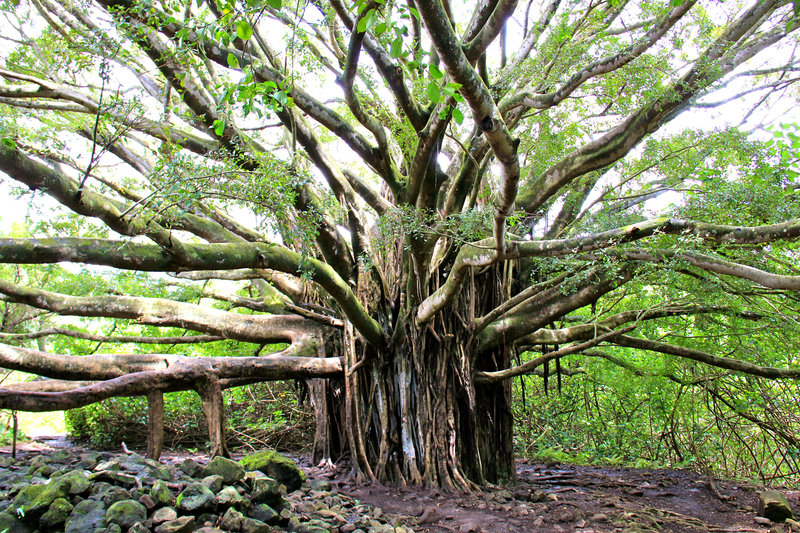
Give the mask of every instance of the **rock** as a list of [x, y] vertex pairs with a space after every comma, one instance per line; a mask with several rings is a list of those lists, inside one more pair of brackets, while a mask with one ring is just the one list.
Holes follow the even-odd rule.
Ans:
[[300, 488], [305, 479], [305, 475], [299, 469], [294, 461], [274, 451], [266, 450], [246, 456], [239, 463], [248, 471], [257, 470], [273, 478], [286, 486], [288, 491], [291, 492]]
[[104, 483], [95, 484], [92, 488], [92, 492], [90, 498], [102, 501], [106, 507], [108, 507], [119, 501], [130, 499], [130, 493], [123, 488]]
[[153, 510], [156, 506], [156, 504], [152, 497], [148, 494], [144, 494], [139, 497], [138, 501], [149, 511]]
[[203, 471], [203, 466], [198, 463], [192, 459], [186, 459], [177, 467], [186, 474], [191, 477], [197, 477], [201, 475]]
[[239, 531], [245, 517], [242, 513], [230, 507], [224, 514], [220, 523], [221, 528], [228, 531]]
[[249, 513], [249, 516], [270, 525], [275, 525], [279, 522], [281, 518], [278, 512], [268, 505], [263, 503], [254, 506]]
[[164, 507], [154, 512], [151, 517], [152, 521], [159, 524], [165, 522], [176, 520], [178, 517], [177, 511], [170, 507]]
[[172, 504], [173, 500], [173, 494], [165, 482], [161, 480], [158, 480], [154, 482], [149, 494], [157, 506], [167, 506]]
[[775, 522], [782, 522], [788, 518], [793, 518], [792, 509], [785, 495], [779, 491], [773, 490], [766, 490], [759, 494], [758, 514]]
[[763, 517], [759, 516], [755, 516], [757, 517], [754, 517], [754, 521], [756, 524], [765, 525], [769, 525], [773, 522], [768, 518]]
[[309, 486], [314, 490], [319, 491], [330, 492], [332, 488], [332, 485], [329, 479], [314, 479], [309, 481]]
[[81, 454], [80, 459], [76, 466], [82, 469], [90, 470], [94, 469], [101, 460], [101, 455], [97, 452], [92, 451]]
[[57, 498], [66, 498], [69, 494], [70, 482], [63, 482], [56, 479], [51, 482], [43, 485], [29, 485], [25, 487], [18, 493], [10, 507], [12, 511], [22, 516], [33, 515], [40, 515], [44, 513]]
[[195, 529], [196, 522], [194, 516], [184, 516], [177, 519], [163, 523], [155, 528], [155, 533], [192, 533]]
[[419, 524], [426, 524], [435, 522], [441, 519], [442, 517], [438, 510], [435, 506], [429, 506], [424, 509], [419, 519]]
[[114, 470], [103, 470], [91, 474], [90, 479], [94, 481], [96, 480], [105, 481], [119, 485], [131, 487], [140, 486], [140, 481], [133, 475]]
[[265, 503], [274, 508], [281, 508], [283, 497], [279, 490], [277, 481], [267, 477], [254, 479], [252, 483], [251, 498], [254, 504], [261, 503]]
[[223, 485], [223, 477], [219, 475], [211, 475], [204, 477], [201, 481], [201, 483], [208, 488], [211, 492], [216, 493], [220, 491]]
[[149, 528], [141, 522], [137, 522], [132, 526], [128, 529], [127, 533], [151, 533]]
[[206, 487], [200, 483], [192, 483], [185, 488], [177, 498], [177, 508], [182, 511], [193, 513], [200, 512], [206, 510], [211, 510], [217, 505], [217, 497]]
[[66, 450], [57, 450], [49, 454], [48, 460], [52, 463], [67, 464], [73, 461], [74, 455]]
[[[272, 533], [272, 528], [262, 521], [248, 517], [244, 517], [241, 524], [241, 531], [244, 533]], [[329, 533], [330, 529], [320, 529], [320, 533]]]
[[123, 529], [129, 528], [135, 523], [147, 519], [147, 508], [137, 501], [128, 499], [117, 502], [110, 506], [106, 512], [106, 522], [109, 524], [117, 524]]
[[223, 483], [229, 485], [241, 480], [245, 474], [245, 468], [239, 463], [227, 458], [218, 456], [211, 460], [203, 471], [203, 476], [216, 475], [222, 476]]
[[35, 469], [32, 475], [41, 477], [45, 479], [50, 478], [55, 471], [54, 467], [50, 465], [45, 465]]
[[39, 523], [42, 530], [52, 530], [63, 529], [63, 525], [69, 517], [74, 508], [74, 507], [66, 498], [58, 498], [52, 502], [52, 503], [40, 519]]
[[105, 525], [105, 515], [106, 507], [101, 501], [90, 499], [82, 501], [76, 505], [66, 523], [65, 533], [85, 533]]
[[544, 518], [540, 516], [535, 519], [533, 523], [534, 527], [541, 528], [545, 525], [545, 521]]
[[173, 479], [173, 470], [166, 466], [159, 463], [160, 462], [147, 458], [143, 460], [146, 467], [146, 470], [149, 476], [164, 481], [168, 481]]
[[3, 513], [0, 516], [0, 532], [13, 533], [31, 533], [34, 531], [34, 527], [20, 520], [9, 514]]
[[90, 472], [83, 470], [72, 470], [65, 473], [59, 477], [59, 481], [64, 482], [69, 482], [69, 493], [72, 495], [82, 494], [88, 492], [91, 488], [91, 482], [89, 478]]
[[607, 515], [603, 513], [596, 513], [591, 516], [590, 519], [591, 522], [607, 522], [608, 520], [608, 515]]
[[248, 504], [248, 500], [241, 495], [233, 486], [226, 486], [220, 490], [217, 494], [218, 503], [223, 506], [228, 507], [235, 507], [240, 509], [246, 507]]
[[464, 533], [477, 533], [481, 532], [481, 528], [473, 522], [468, 522], [460, 526], [459, 532]]

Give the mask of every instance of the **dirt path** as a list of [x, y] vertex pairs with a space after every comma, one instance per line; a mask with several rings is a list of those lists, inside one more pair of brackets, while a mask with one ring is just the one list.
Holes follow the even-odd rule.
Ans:
[[[745, 532], [790, 531], [788, 525], [758, 524], [754, 509], [758, 501], [758, 487], [715, 480], [712, 488], [707, 479], [689, 471], [586, 467], [565, 465], [555, 467], [521, 462], [518, 466], [519, 482], [515, 487], [493, 489], [476, 495], [456, 495], [434, 491], [341, 485], [340, 490], [368, 504], [382, 508], [384, 512], [407, 516], [416, 516], [420, 526], [414, 530], [425, 532], [605, 532]], [[784, 491], [796, 509], [800, 491]]]

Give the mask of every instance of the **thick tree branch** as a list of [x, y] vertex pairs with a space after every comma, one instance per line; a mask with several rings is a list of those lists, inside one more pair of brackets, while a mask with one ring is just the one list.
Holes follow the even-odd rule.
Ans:
[[275, 245], [260, 243], [243, 243], [203, 245], [186, 244], [184, 248], [186, 255], [179, 260], [155, 246], [122, 241], [95, 239], [68, 238], [64, 239], [0, 239], [0, 262], [15, 263], [51, 263], [65, 261], [111, 266], [124, 269], [163, 272], [174, 272], [194, 270], [232, 270], [246, 268], [265, 268], [293, 274], [306, 273], [311, 280], [317, 282], [338, 304], [360, 333], [371, 343], [377, 346], [384, 346], [385, 339], [382, 328], [366, 311], [346, 282], [327, 264]]
[[[529, 257], [559, 257], [612, 247], [618, 244], [635, 241], [658, 234], [694, 235], [711, 243], [757, 244], [780, 240], [795, 240], [800, 238], [800, 219], [794, 219], [778, 224], [748, 227], [711, 224], [679, 219], [661, 218], [587, 236], [553, 240], [529, 241], [514, 240], [510, 242], [505, 258], [510, 259]], [[445, 283], [419, 306], [416, 319], [418, 323], [427, 322], [457, 294], [470, 267], [486, 266], [499, 261], [491, 238], [462, 246]]]
[[613, 338], [612, 344], [639, 349], [658, 352], [704, 363], [716, 367], [756, 376], [772, 379], [800, 379], [800, 369], [764, 367], [745, 361], [717, 356], [700, 350], [623, 335]]
[[[203, 358], [154, 354], [150, 356], [62, 356], [22, 349], [0, 344], [0, 366], [47, 375], [41, 372], [58, 373], [57, 369], [64, 370], [56, 378], [63, 378], [65, 373], [80, 380], [93, 379], [107, 380], [64, 392], [30, 392], [0, 389], [0, 408], [39, 412], [77, 408], [112, 397], [144, 395], [155, 390], [168, 391], [197, 389], [199, 383], [211, 376], [221, 379], [273, 380], [341, 376], [343, 371], [341, 360], [337, 358], [297, 357], [225, 357]], [[111, 369], [103, 369], [104, 364], [119, 365], [117, 376]], [[144, 365], [136, 359], [146, 360]], [[83, 371], [76, 370], [76, 363]], [[138, 367], [142, 370], [131, 370]]]
[[502, 169], [501, 183], [497, 190], [494, 205], [494, 244], [499, 255], [505, 254], [506, 219], [513, 211], [518, 189], [520, 170], [517, 149], [520, 140], [513, 139], [503, 120], [496, 111], [492, 95], [464, 53], [440, 2], [431, 1], [419, 3], [420, 13], [429, 31], [435, 47], [445, 65], [448, 75], [461, 86], [459, 90], [470, 107], [476, 124], [486, 137]]

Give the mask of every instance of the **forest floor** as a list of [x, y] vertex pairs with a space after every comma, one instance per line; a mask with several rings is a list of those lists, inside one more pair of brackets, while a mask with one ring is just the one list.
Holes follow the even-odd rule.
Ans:
[[[518, 464], [518, 481], [514, 486], [492, 488], [476, 494], [452, 494], [435, 490], [402, 489], [370, 486], [353, 486], [343, 482], [338, 490], [389, 513], [418, 518], [415, 531], [430, 532], [597, 532], [743, 532], [792, 531], [787, 524], [778, 525], [756, 516], [760, 487], [708, 478], [687, 470], [615, 468], [585, 466], [530, 464], [521, 460]], [[796, 510], [800, 491], [783, 490]]]
[[[775, 524], [757, 516], [758, 494], [764, 487], [709, 478], [687, 470], [618, 468], [530, 463], [518, 460], [518, 480], [514, 486], [485, 488], [482, 492], [464, 494], [414, 488], [401, 488], [355, 483], [343, 468], [318, 468], [310, 465], [307, 458], [294, 457], [310, 478], [328, 478], [338, 491], [397, 518], [407, 527], [419, 532], [484, 532], [488, 533], [557, 532], [603, 533], [608, 532], [781, 532], [800, 531], [800, 526], [792, 530], [788, 524]], [[46, 440], [19, 444], [19, 450], [28, 453], [46, 453], [54, 448], [68, 448], [72, 445], [64, 439]], [[188, 457], [204, 463], [206, 458], [203, 453], [165, 452], [162, 461], [179, 462]], [[782, 489], [795, 510], [800, 508], [800, 490]], [[0, 453], [10, 454], [9, 447], [1, 447]]]

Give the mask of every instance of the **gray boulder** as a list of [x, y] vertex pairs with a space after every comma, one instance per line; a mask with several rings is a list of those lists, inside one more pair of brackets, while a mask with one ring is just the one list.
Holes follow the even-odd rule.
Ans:
[[92, 531], [105, 525], [105, 515], [106, 507], [101, 501], [90, 499], [82, 501], [76, 505], [66, 523], [65, 533], [84, 533]]
[[192, 516], [184, 516], [172, 521], [166, 522], [156, 527], [155, 532], [158, 533], [192, 533], [195, 529], [195, 518]]

